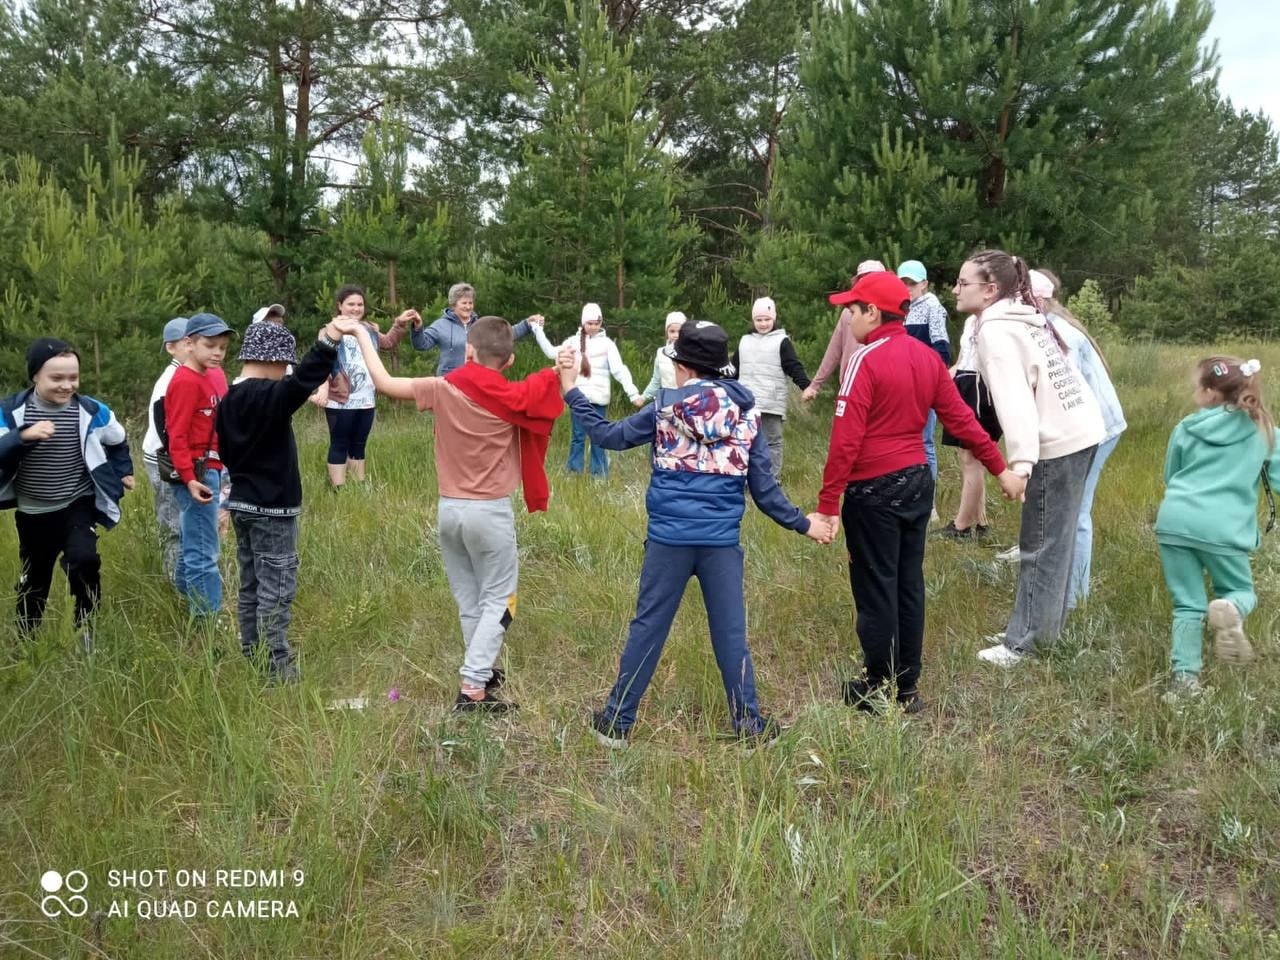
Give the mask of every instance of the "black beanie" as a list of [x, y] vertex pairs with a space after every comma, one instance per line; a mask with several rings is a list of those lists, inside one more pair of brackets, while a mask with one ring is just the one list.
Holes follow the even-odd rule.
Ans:
[[32, 379], [48, 360], [56, 356], [69, 353], [79, 356], [69, 343], [55, 338], [43, 337], [37, 339], [30, 344], [26, 353], [28, 376]]

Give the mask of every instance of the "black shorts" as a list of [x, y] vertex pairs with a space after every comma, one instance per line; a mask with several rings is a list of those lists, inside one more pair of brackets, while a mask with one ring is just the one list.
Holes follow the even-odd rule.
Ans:
[[[979, 423], [994, 443], [1002, 438], [1003, 431], [988, 389], [976, 371], [959, 370], [954, 376], [954, 382], [958, 392], [965, 403], [974, 413]], [[941, 442], [946, 446], [960, 447], [964, 446], [956, 437], [944, 429]]]

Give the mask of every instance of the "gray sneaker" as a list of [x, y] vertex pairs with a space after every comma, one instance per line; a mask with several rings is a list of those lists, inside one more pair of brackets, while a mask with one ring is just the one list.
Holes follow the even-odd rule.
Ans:
[[1176, 706], [1200, 697], [1204, 690], [1200, 682], [1199, 675], [1191, 672], [1175, 672], [1166, 691], [1161, 698], [1168, 704]]

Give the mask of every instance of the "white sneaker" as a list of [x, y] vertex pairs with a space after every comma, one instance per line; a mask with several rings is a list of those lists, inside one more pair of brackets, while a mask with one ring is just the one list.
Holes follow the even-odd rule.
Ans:
[[1231, 601], [1226, 599], [1214, 599], [1208, 606], [1208, 622], [1215, 632], [1214, 644], [1215, 656], [1231, 664], [1242, 665], [1251, 662], [1254, 658], [1253, 649], [1243, 630], [1243, 619], [1239, 611]]
[[995, 561], [1003, 563], [1016, 563], [1020, 562], [1020, 546], [1016, 544], [1014, 546], [995, 555]]
[[1017, 666], [1029, 659], [1027, 655], [1014, 651], [1002, 643], [1000, 643], [979, 651], [977, 655], [979, 659], [1003, 668], [1009, 669]]
[[932, 510], [929, 523], [934, 524], [940, 522], [940, 517], [935, 506], [935, 508]]

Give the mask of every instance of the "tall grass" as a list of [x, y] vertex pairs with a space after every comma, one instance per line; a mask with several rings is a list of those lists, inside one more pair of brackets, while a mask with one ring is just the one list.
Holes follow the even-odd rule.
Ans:
[[[457, 622], [434, 537], [436, 490], [429, 419], [404, 409], [383, 411], [370, 444], [370, 483], [333, 494], [323, 489], [323, 424], [310, 408], [297, 419], [307, 484], [294, 629], [305, 678], [296, 688], [266, 689], [240, 657], [230, 614], [208, 642], [187, 635], [185, 613], [160, 576], [148, 493], [131, 495], [121, 527], [102, 538], [106, 597], [94, 655], [77, 652], [60, 575], [47, 629], [26, 647], [13, 640], [0, 668], [0, 957], [611, 957], [1280, 957], [1280, 723], [1275, 623], [1278, 556], [1270, 539], [1254, 563], [1261, 602], [1249, 625], [1262, 656], [1247, 672], [1208, 665], [1209, 697], [1180, 711], [1160, 702], [1170, 617], [1151, 530], [1165, 439], [1185, 411], [1193, 351], [1146, 346], [1111, 351], [1131, 426], [1105, 470], [1098, 495], [1094, 593], [1051, 655], [1015, 674], [995, 673], [973, 657], [984, 635], [1004, 627], [1015, 577], [991, 556], [1016, 536], [1016, 509], [991, 497], [994, 544], [930, 543], [924, 715], [868, 717], [841, 705], [838, 685], [859, 663], [842, 550], [814, 546], [750, 510], [745, 521], [749, 631], [764, 708], [791, 727], [774, 749], [746, 753], [733, 743], [697, 588], [689, 588], [627, 752], [602, 752], [585, 723], [610, 684], [633, 607], [644, 536], [645, 452], [616, 455], [607, 483], [564, 475], [567, 423], [558, 427], [550, 457], [552, 510], [518, 519], [522, 567], [519, 608], [504, 656], [519, 713], [505, 720], [451, 714], [461, 653]], [[806, 509], [814, 504], [825, 450], [830, 395], [788, 420], [785, 488]], [[90, 913], [47, 920], [39, 908], [42, 871], [86, 871]], [[206, 869], [208, 889], [110, 889], [109, 869]], [[208, 919], [205, 900], [293, 899], [298, 919]], [[254, 891], [211, 887], [215, 869], [303, 870], [302, 886]], [[114, 899], [195, 899], [196, 918], [108, 917]], [[943, 451], [938, 511], [953, 514], [960, 480], [953, 453]], [[4, 583], [16, 579], [16, 542], [7, 521], [0, 531]], [[365, 710], [327, 710], [333, 698], [368, 697]], [[1273, 371], [1280, 349], [1249, 347]]]

